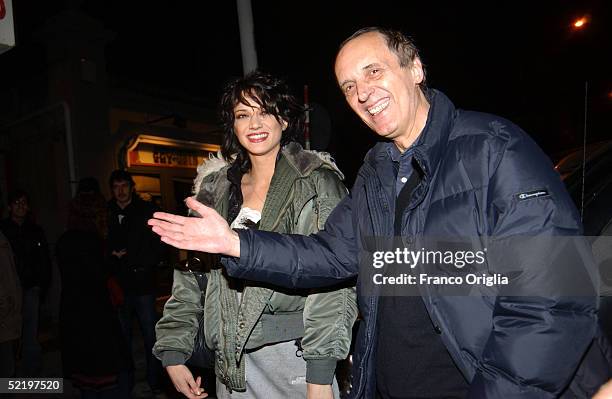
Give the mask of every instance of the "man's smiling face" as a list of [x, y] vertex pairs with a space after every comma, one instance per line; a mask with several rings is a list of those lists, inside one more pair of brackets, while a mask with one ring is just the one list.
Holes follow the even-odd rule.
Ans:
[[353, 111], [378, 135], [393, 140], [401, 149], [405, 149], [415, 141], [426, 123], [428, 104], [419, 86], [425, 77], [420, 60], [416, 58], [407, 67], [401, 67], [398, 57], [387, 45], [385, 38], [378, 32], [369, 32], [352, 39], [343, 46], [336, 58], [335, 73], [342, 92]]

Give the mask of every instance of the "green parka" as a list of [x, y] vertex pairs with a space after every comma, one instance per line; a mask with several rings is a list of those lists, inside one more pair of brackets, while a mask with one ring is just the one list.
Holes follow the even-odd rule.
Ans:
[[[332, 382], [337, 361], [346, 358], [350, 347], [352, 327], [357, 315], [356, 297], [354, 287], [320, 291], [287, 291], [279, 292], [254, 282], [246, 282], [240, 303], [235, 290], [230, 287], [222, 267], [219, 263], [207, 274], [208, 282], [203, 310], [200, 293], [195, 277], [189, 272], [175, 271], [172, 295], [165, 306], [163, 316], [156, 326], [157, 340], [153, 350], [164, 366], [183, 364], [190, 358], [198, 328], [198, 321], [203, 312], [207, 346], [215, 351], [215, 371], [218, 378], [231, 390], [245, 391], [244, 351], [257, 348], [264, 345], [302, 337], [303, 356], [307, 363], [307, 383], [328, 384]], [[342, 175], [328, 155], [304, 150], [297, 143], [290, 143], [283, 148], [274, 173], [262, 212], [259, 229], [283, 233], [310, 234], [323, 228], [325, 221], [333, 208], [348, 192], [341, 182]], [[227, 217], [230, 184], [227, 178], [228, 165], [216, 158], [200, 168], [194, 185], [198, 200], [216, 209], [222, 216]]]

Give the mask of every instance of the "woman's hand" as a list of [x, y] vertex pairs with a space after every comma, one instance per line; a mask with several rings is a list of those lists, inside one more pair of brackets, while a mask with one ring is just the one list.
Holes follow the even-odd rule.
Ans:
[[185, 217], [157, 211], [148, 222], [154, 232], [160, 235], [162, 241], [179, 249], [192, 250], [211, 253], [218, 253], [236, 257], [240, 257], [240, 244], [238, 234], [231, 229], [226, 221], [213, 209], [205, 206], [192, 198], [188, 198], [185, 203], [189, 208], [197, 212], [202, 217]]
[[334, 397], [331, 385], [323, 385], [307, 383], [307, 399], [334, 399]]
[[192, 373], [185, 365], [175, 365], [171, 366], [167, 366], [166, 370], [177, 391], [180, 392], [190, 399], [206, 398], [209, 395], [200, 387], [201, 381], [201, 377], [198, 376], [196, 380], [194, 380]]

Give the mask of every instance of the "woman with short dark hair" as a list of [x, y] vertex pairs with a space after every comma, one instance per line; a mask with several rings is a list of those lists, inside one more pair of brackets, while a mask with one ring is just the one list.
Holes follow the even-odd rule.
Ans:
[[[198, 321], [202, 316], [207, 346], [215, 352], [215, 371], [217, 378], [217, 397], [222, 398], [333, 398], [335, 363], [347, 357], [351, 339], [351, 329], [356, 316], [356, 300], [353, 288], [329, 289], [320, 292], [291, 290], [227, 277], [218, 261], [207, 272], [206, 304], [201, 305], [199, 288], [195, 278], [189, 271], [175, 271], [173, 293], [157, 326], [157, 342], [153, 351], [161, 360], [177, 389], [188, 397], [199, 397], [200, 383], [184, 365], [192, 354], [194, 338], [198, 329]], [[195, 185], [195, 193], [198, 200], [214, 208], [230, 222], [233, 228], [248, 228], [288, 233], [309, 234], [321, 229], [331, 210], [347, 193], [341, 181], [342, 175], [328, 154], [304, 150], [294, 140], [304, 130], [304, 109], [291, 94], [284, 81], [262, 72], [254, 72], [229, 84], [226, 88], [221, 99], [220, 112], [225, 134], [220, 158], [213, 158], [199, 167]]]

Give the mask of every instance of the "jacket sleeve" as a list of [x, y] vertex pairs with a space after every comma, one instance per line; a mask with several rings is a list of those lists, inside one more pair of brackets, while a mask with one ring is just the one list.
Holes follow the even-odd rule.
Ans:
[[[357, 315], [357, 305], [355, 288], [346, 285], [311, 293], [306, 299], [303, 315], [305, 333], [302, 340], [303, 356], [307, 363], [306, 379], [307, 383], [322, 384], [332, 384], [337, 362], [344, 359], [348, 356], [352, 334], [352, 327]], [[313, 178], [316, 183], [317, 195], [300, 215], [299, 226], [309, 226], [304, 233], [309, 233], [323, 227], [331, 211], [346, 194], [346, 189], [336, 174], [330, 171], [324, 170], [314, 174]]]
[[156, 342], [153, 349], [153, 353], [162, 363], [164, 367], [172, 365], [183, 364], [191, 357], [195, 338], [199, 327], [199, 323], [203, 310], [201, 304], [201, 294], [196, 279], [191, 273], [175, 270], [171, 298], [165, 303], [163, 315], [156, 325]]
[[[508, 288], [508, 296], [501, 293], [494, 301], [492, 328], [470, 387], [469, 398], [556, 398], [569, 383], [596, 331], [597, 286], [594, 265], [587, 259], [562, 270], [559, 257], [553, 259], [552, 254], [559, 253], [559, 236], [574, 236], [579, 247], [581, 229], [576, 210], [559, 177], [544, 154], [525, 134], [507, 142], [497, 159], [488, 186], [490, 236], [512, 238], [528, 237], [532, 241], [551, 244], [534, 246], [528, 256], [523, 254], [527, 245], [513, 248], [514, 264], [520, 264], [521, 273]], [[586, 287], [585, 295], [571, 297], [564, 288], [581, 281]], [[536, 293], [530, 287], [528, 295], [518, 296], [535, 281], [543, 294]], [[499, 266], [489, 261], [489, 268], [494, 269]], [[543, 194], [530, 195], [535, 191]]]
[[249, 229], [237, 231], [240, 238], [241, 258], [223, 257], [222, 261], [229, 275], [238, 278], [267, 282], [277, 285], [292, 288], [309, 288], [329, 286], [340, 283], [356, 276], [358, 272], [358, 251], [353, 222], [352, 199], [350, 193], [334, 208], [325, 224], [324, 230], [310, 236], [283, 234]]

